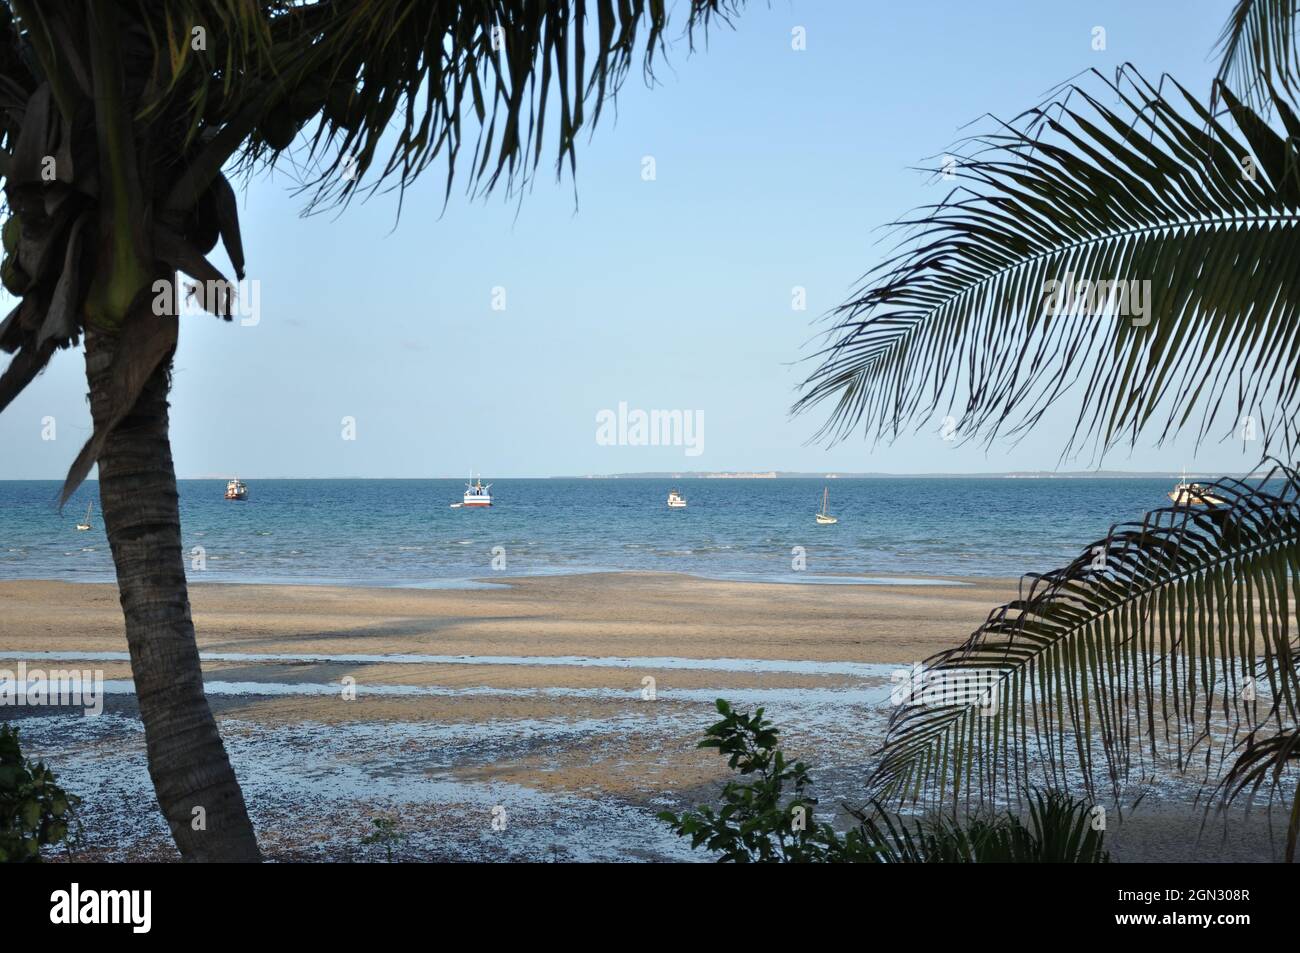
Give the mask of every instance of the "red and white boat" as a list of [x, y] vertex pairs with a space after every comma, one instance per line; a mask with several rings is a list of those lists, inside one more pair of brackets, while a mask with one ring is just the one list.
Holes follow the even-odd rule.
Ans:
[[247, 485], [238, 479], [233, 479], [228, 482], [225, 494], [225, 499], [241, 501], [247, 499], [248, 491]]
[[484, 485], [479, 478], [468, 484], [463, 499], [462, 506], [467, 508], [482, 507], [489, 507], [493, 504], [490, 492], [491, 484]]

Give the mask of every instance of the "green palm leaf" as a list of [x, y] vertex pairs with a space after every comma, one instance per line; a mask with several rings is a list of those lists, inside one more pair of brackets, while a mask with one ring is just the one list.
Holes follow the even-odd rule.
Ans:
[[[1248, 411], [1261, 417], [1265, 437], [1300, 407], [1300, 273], [1294, 266], [1300, 247], [1299, 121], [1284, 99], [1273, 99], [1286, 136], [1221, 87], [1232, 120], [1217, 118], [1172, 79], [1155, 88], [1130, 69], [1114, 83], [1094, 73], [1100, 94], [1072, 85], [1057, 100], [967, 142], [948, 170], [958, 183], [944, 200], [896, 224], [904, 239], [899, 250], [865, 277], [860, 292], [835, 312], [827, 343], [812, 356], [820, 363], [805, 383], [795, 413], [829, 401], [832, 409], [818, 436], [839, 440], [860, 427], [878, 440], [925, 426], [941, 408], [956, 413], [960, 437], [1020, 435], [1063, 395], [1081, 390], [1080, 410], [1065, 451], [1076, 450], [1081, 433], [1101, 451], [1158, 423], [1165, 438], [1199, 410], [1198, 434], [1205, 437], [1219, 420]], [[1133, 299], [1127, 316], [1119, 296], [1055, 300], [1054, 288], [1106, 281], [1149, 282], [1149, 300]]]
[[871, 783], [875, 796], [953, 805], [1000, 794], [1010, 798], [1030, 784], [1120, 796], [1128, 779], [1154, 769], [1180, 772], [1200, 787], [1216, 787], [1227, 797], [1283, 783], [1288, 760], [1295, 759], [1300, 690], [1296, 634], [1300, 597], [1300, 471], [1278, 466], [1256, 485], [1227, 478], [1208, 490], [1220, 502], [1202, 509], [1170, 508], [1153, 511], [1139, 524], [1119, 525], [1064, 569], [1023, 578], [1020, 598], [995, 610], [962, 646], [933, 656], [895, 691], [896, 710]]
[[[540, 162], [548, 135], [556, 145], [556, 168], [575, 167], [578, 132], [591, 128], [639, 56], [647, 77], [664, 46], [668, 20], [665, 0], [523, 0], [519, 2], [413, 2], [409, 0], [323, 0], [291, 4], [246, 0], [181, 0], [160, 11], [155, 3], [137, 0], [133, 16], [148, 27], [149, 50], [158, 76], [157, 93], [142, 103], [142, 115], [198, 139], [206, 127], [229, 125], [233, 133], [211, 148], [218, 163], [235, 156], [248, 169], [275, 158], [304, 134], [305, 153], [294, 157], [313, 205], [349, 198], [365, 182], [372, 192], [386, 182], [404, 188], [436, 159], [443, 159], [448, 192], [459, 174], [471, 188], [489, 189], [504, 180], [522, 185]], [[686, 15], [686, 34], [737, 11], [740, 0], [690, 0]], [[194, 24], [206, 25], [209, 49], [195, 52], [190, 41]]]
[[1295, 30], [1297, 7], [1296, 0], [1238, 0], [1220, 37], [1219, 46], [1222, 56], [1218, 77], [1219, 81], [1230, 84], [1240, 95], [1254, 99], [1261, 105], [1267, 105], [1269, 87], [1275, 85], [1287, 90], [1294, 90], [1300, 77], [1300, 48], [1296, 43]]

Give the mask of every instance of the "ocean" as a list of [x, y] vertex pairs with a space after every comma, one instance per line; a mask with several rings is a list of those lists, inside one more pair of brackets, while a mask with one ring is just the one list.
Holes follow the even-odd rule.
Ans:
[[[509, 576], [600, 571], [674, 571], [715, 578], [798, 583], [835, 583], [901, 575], [1016, 576], [1063, 566], [1117, 522], [1139, 520], [1147, 510], [1166, 505], [1171, 482], [1157, 479], [863, 478], [859, 479], [509, 479], [493, 481], [491, 509], [451, 509], [464, 492], [464, 480], [251, 480], [248, 501], [225, 501], [223, 480], [179, 481], [184, 544], [190, 581], [435, 587], [481, 585]], [[88, 533], [75, 530], [98, 487], [88, 481], [60, 514], [56, 507], [58, 481], [0, 481], [0, 577], [112, 582], [113, 566], [97, 507]], [[820, 527], [814, 521], [824, 486], [830, 487], [830, 511], [841, 521]], [[668, 510], [665, 496], [676, 485], [690, 502], [685, 510]]]

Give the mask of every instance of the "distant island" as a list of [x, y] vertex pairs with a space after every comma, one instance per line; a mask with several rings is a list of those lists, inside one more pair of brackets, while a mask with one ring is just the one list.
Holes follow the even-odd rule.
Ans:
[[[595, 480], [636, 479], [684, 480], [691, 479], [808, 479], [812, 480], [921, 478], [935, 479], [1151, 479], [1211, 481], [1227, 477], [1242, 479], [1259, 479], [1266, 475], [1263, 470], [1237, 474], [1194, 470], [1144, 471], [1099, 470], [1095, 471], [1021, 471], [950, 473], [938, 472], [917, 472], [782, 471], [768, 470], [764, 471], [656, 471], [603, 474], [561, 474], [548, 476], [516, 477], [508, 475], [494, 475], [494, 479], [591, 479]], [[248, 480], [355, 480], [465, 480], [464, 476], [447, 475], [386, 477], [360, 476], [273, 476], [244, 474]], [[184, 480], [226, 481], [231, 478], [231, 473], [204, 473], [179, 477]], [[62, 478], [50, 476], [43, 479], [53, 482]]]
[[[1022, 471], [971, 473], [808, 472], [788, 471], [682, 471], [636, 472], [612, 474], [588, 474], [580, 477], [556, 476], [551, 479], [814, 479], [888, 479], [895, 478], [963, 479], [967, 478], [1006, 479], [1177, 479], [1184, 477], [1191, 479], [1210, 480], [1222, 478], [1224, 474], [1175, 470], [1167, 471], [1132, 471], [1099, 470], [1095, 471]], [[1243, 479], [1263, 477], [1263, 472], [1226, 475]]]

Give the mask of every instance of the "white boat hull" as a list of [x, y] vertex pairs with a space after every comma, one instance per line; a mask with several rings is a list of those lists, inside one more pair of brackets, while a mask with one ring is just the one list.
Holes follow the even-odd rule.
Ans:
[[459, 505], [465, 508], [484, 508], [492, 506], [492, 498], [490, 492], [491, 484], [483, 484], [481, 479], [473, 479], [467, 486], [466, 491], [463, 495], [463, 503]]
[[815, 514], [816, 523], [820, 525], [830, 525], [838, 522], [837, 518], [829, 515], [828, 511], [828, 489], [824, 489], [823, 502], [820, 511]]
[[1207, 490], [1199, 488], [1194, 489], [1181, 486], [1166, 494], [1175, 506], [1187, 507], [1198, 506], [1210, 506], [1227, 505], [1227, 501], [1215, 496]]

